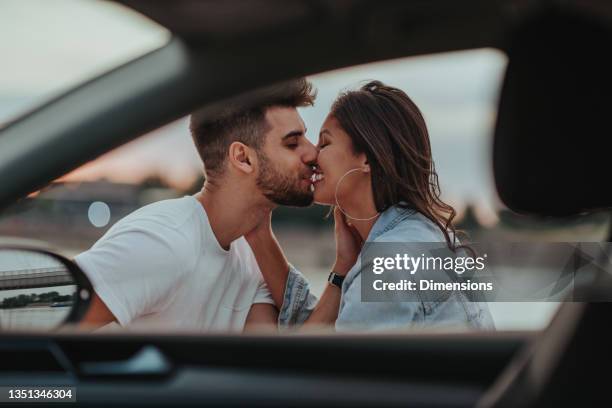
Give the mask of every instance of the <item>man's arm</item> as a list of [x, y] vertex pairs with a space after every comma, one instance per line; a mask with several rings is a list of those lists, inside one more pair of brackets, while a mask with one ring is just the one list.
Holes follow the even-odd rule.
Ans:
[[[271, 229], [271, 213], [266, 220], [260, 224], [257, 228], [245, 235], [245, 237], [252, 249], [259, 267], [271, 293], [273, 299], [279, 310], [282, 310], [284, 304], [285, 290], [286, 289], [290, 266], [282, 250]], [[333, 324], [337, 316], [340, 299], [340, 289], [327, 288], [324, 292], [322, 296], [304, 323], [305, 324], [311, 323], [316, 325], [329, 324]]]
[[289, 264], [278, 242], [272, 232], [271, 228], [266, 226], [262, 226], [244, 236], [251, 248], [272, 297], [278, 309], [282, 307], [287, 280], [289, 272]]
[[116, 318], [98, 295], [94, 292], [89, 308], [81, 322], [79, 322], [79, 327], [88, 328], [98, 328], [112, 322], [117, 322]]
[[115, 321], [122, 326], [127, 326], [136, 318], [149, 312], [170, 295], [184, 272], [182, 263], [189, 254], [181, 252], [185, 246], [184, 237], [174, 229], [161, 225], [141, 223], [137, 225], [120, 225], [102, 238], [90, 249], [75, 257], [75, 261], [89, 278], [95, 291], [92, 297], [91, 305], [80, 326], [98, 327]]
[[257, 303], [252, 305], [246, 320], [244, 330], [245, 332], [260, 331], [263, 329], [267, 330], [272, 329], [276, 330], [277, 327], [278, 311], [274, 305], [265, 303]]
[[[251, 245], [260, 269], [275, 302], [279, 310], [294, 306], [285, 304], [285, 292], [290, 271], [290, 266], [283, 254], [277, 240], [271, 235], [265, 238], [259, 239]], [[340, 303], [341, 292], [339, 288], [328, 283], [320, 298], [317, 302], [315, 296], [309, 293], [309, 289], [305, 287], [299, 290], [303, 298], [297, 300], [302, 302], [298, 307], [302, 308], [301, 313], [309, 313], [302, 326], [317, 326], [334, 324], [337, 317]], [[293, 279], [304, 279], [295, 269]], [[295, 284], [307, 285], [305, 281]], [[316, 302], [313, 308], [308, 304]]]
[[[290, 266], [282, 250], [271, 229], [271, 215], [252, 231], [245, 236], [255, 255], [257, 262], [274, 300], [278, 308], [282, 311], [285, 303], [285, 292], [290, 272]], [[305, 326], [317, 326], [334, 324], [337, 317], [340, 303], [341, 289], [329, 284], [312, 310], [302, 310], [302, 312], [309, 312], [309, 316], [303, 321]], [[346, 274], [352, 265], [352, 261], [346, 262], [342, 259], [335, 262], [334, 271], [342, 275]], [[306, 287], [301, 291], [303, 304], [297, 305], [301, 307], [308, 306], [310, 300], [317, 300]], [[337, 228], [342, 228], [344, 224], [337, 224]], [[298, 276], [303, 279], [295, 270], [294, 277]]]

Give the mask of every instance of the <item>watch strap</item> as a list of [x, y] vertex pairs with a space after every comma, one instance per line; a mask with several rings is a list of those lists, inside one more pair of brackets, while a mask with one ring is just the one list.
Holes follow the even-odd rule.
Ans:
[[329, 276], [328, 278], [328, 282], [333, 285], [339, 288], [342, 288], [343, 280], [344, 282], [345, 277], [336, 273], [332, 271]]

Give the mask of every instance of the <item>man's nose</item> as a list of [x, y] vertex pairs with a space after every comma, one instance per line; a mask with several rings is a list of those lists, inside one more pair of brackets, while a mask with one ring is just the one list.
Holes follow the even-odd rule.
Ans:
[[306, 164], [314, 164], [316, 161], [318, 153], [316, 146], [307, 139], [306, 138], [306, 142], [304, 154], [302, 156], [302, 161]]

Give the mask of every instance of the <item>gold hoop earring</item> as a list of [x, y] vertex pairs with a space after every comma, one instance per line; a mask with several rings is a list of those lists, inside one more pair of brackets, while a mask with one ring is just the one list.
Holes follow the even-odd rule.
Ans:
[[361, 168], [355, 168], [348, 171], [341, 177], [336, 185], [334, 197], [335, 197], [335, 201], [336, 205], [342, 214], [343, 214], [348, 218], [358, 221], [368, 221], [373, 219], [379, 216], [381, 212], [377, 212], [374, 216], [367, 218], [358, 218], [350, 216], [350, 215], [343, 210], [338, 201], [338, 194], [339, 186], [345, 177], [352, 172], [361, 170], [359, 169]]

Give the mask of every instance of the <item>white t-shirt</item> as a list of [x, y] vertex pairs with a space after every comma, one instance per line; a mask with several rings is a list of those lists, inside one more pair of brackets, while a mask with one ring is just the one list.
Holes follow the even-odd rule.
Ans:
[[87, 251], [77, 256], [75, 260], [89, 278], [96, 292], [122, 326], [140, 326], [213, 331], [242, 330], [251, 305], [255, 303], [274, 303], [265, 284], [251, 248], [243, 237], [232, 242], [227, 252], [220, 246], [213, 232], [204, 208], [195, 197], [186, 196], [182, 198], [160, 201], [139, 209], [119, 221]]

